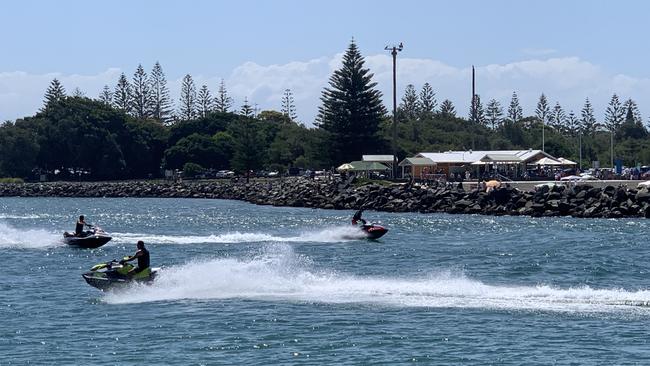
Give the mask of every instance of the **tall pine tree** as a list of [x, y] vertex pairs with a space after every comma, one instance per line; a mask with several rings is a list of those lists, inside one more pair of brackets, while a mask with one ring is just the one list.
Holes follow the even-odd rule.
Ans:
[[43, 109], [47, 108], [49, 104], [62, 100], [65, 96], [65, 90], [63, 86], [58, 79], [54, 78], [51, 82], [47, 89], [45, 93], [44, 100], [44, 105]]
[[572, 109], [566, 119], [566, 130], [570, 136], [577, 137], [580, 132], [580, 122], [573, 111]]
[[623, 107], [624, 111], [632, 110], [631, 111], [635, 122], [639, 125], [643, 125], [643, 119], [641, 113], [637, 104], [633, 99], [629, 98], [624, 102]]
[[213, 105], [213, 99], [207, 85], [204, 84], [199, 91], [197, 103], [198, 107], [198, 114], [200, 117], [204, 117], [213, 110], [214, 106]]
[[449, 99], [445, 99], [441, 104], [440, 114], [442, 118], [448, 118], [446, 119], [455, 118], [456, 116], [456, 112], [455, 108], [453, 104]]
[[135, 117], [139, 119], [144, 120], [150, 117], [152, 98], [149, 79], [141, 64], [139, 64], [133, 76], [132, 83], [132, 96], [131, 100], [132, 106], [132, 112]]
[[150, 82], [151, 100], [149, 113], [151, 117], [163, 124], [168, 124], [172, 119], [173, 105], [167, 85], [166, 78], [159, 62], [156, 62], [151, 72], [150, 79], [149, 77]]
[[373, 75], [364, 66], [364, 60], [358, 49], [357, 45], [352, 41], [344, 55], [342, 67], [334, 72], [329, 81], [329, 87], [325, 88], [321, 97], [322, 104], [319, 108], [317, 123], [318, 127], [327, 132], [331, 155], [331, 163], [338, 164], [360, 159], [363, 154], [380, 152], [382, 148], [382, 141], [379, 135], [379, 125], [387, 112], [381, 101], [382, 93], [375, 89], [377, 83], [372, 81]]
[[588, 98], [586, 98], [585, 103], [581, 112], [580, 127], [581, 134], [593, 135], [598, 127], [598, 123], [594, 115], [594, 111], [592, 106]]
[[179, 119], [187, 121], [195, 118], [197, 113], [197, 97], [196, 88], [193, 80], [190, 74], [186, 74], [183, 79], [181, 89], [181, 94], [179, 103]]
[[500, 125], [502, 121], [503, 113], [503, 109], [500, 104], [496, 99], [491, 99], [488, 104], [486, 112], [487, 114], [486, 119], [489, 127], [493, 129], [497, 129]]
[[112, 103], [113, 94], [108, 85], [104, 85], [104, 86], [101, 93], [100, 94], [98, 99], [102, 102], [107, 105], [111, 105]]
[[218, 92], [215, 98], [215, 109], [220, 112], [225, 113], [229, 112], [232, 107], [234, 102], [232, 98], [229, 96], [223, 79], [222, 78], [219, 87]]
[[248, 101], [247, 97], [244, 97], [244, 102], [240, 109], [240, 115], [251, 118], [254, 117], [255, 111]]
[[423, 86], [420, 92], [419, 99], [419, 119], [427, 119], [432, 118], [435, 112], [437, 105], [437, 101], [433, 90], [430, 84], [427, 81]]
[[485, 111], [483, 106], [479, 95], [478, 94], [474, 96], [474, 102], [470, 106], [469, 114], [468, 116], [469, 120], [475, 123], [482, 125], [486, 125], [487, 121], [485, 115]]
[[604, 127], [610, 132], [615, 133], [620, 127], [623, 122], [625, 117], [626, 111], [622, 105], [617, 95], [613, 94], [607, 107], [605, 113], [604, 123]]
[[558, 131], [562, 131], [566, 129], [566, 115], [564, 111], [559, 102], [557, 102], [552, 110], [549, 118], [549, 122], [552, 127]]
[[285, 89], [282, 99], [281, 108], [281, 113], [288, 117], [291, 122], [295, 121], [297, 117], [296, 112], [296, 107], [295, 107], [293, 94], [290, 89]]
[[131, 101], [132, 99], [132, 89], [130, 84], [124, 73], [122, 73], [119, 78], [113, 94], [113, 103], [116, 108], [121, 110], [126, 113], [130, 114], [132, 105]]
[[400, 117], [406, 120], [413, 120], [417, 119], [420, 106], [417, 93], [413, 84], [408, 84], [405, 89], [405, 91], [400, 104], [398, 108], [399, 110]]
[[522, 119], [523, 117], [523, 110], [521, 106], [520, 105], [518, 97], [516, 92], [513, 92], [511, 101], [508, 110], [507, 114], [507, 118], [513, 122], [516, 123]]

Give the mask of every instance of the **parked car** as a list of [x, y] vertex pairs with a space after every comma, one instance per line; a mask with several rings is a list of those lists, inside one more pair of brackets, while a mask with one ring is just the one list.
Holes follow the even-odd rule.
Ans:
[[215, 178], [231, 178], [235, 176], [235, 174], [233, 171], [227, 170], [220, 170], [215, 174]]

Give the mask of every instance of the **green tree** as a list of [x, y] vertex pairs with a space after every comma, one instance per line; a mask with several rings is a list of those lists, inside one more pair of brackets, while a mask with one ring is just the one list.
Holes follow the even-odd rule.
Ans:
[[47, 108], [47, 106], [54, 102], [57, 102], [61, 100], [65, 97], [65, 90], [63, 86], [57, 78], [54, 78], [51, 82], [45, 93], [43, 109]]
[[500, 104], [496, 99], [491, 99], [487, 106], [487, 114], [486, 118], [488, 126], [494, 130], [498, 128], [502, 121], [503, 115], [503, 109]]
[[594, 115], [594, 111], [592, 106], [588, 98], [586, 98], [585, 103], [581, 112], [580, 127], [582, 134], [593, 135], [596, 131], [598, 127], [598, 124]]
[[198, 115], [201, 117], [205, 117], [214, 109], [213, 103], [213, 99], [207, 85], [204, 84], [199, 91], [198, 96], [197, 102], [198, 110]]
[[98, 100], [102, 102], [107, 105], [111, 105], [112, 104], [113, 94], [108, 85], [104, 85], [102, 91], [99, 96]]
[[623, 107], [617, 95], [613, 94], [608, 105], [605, 112], [604, 125], [605, 128], [612, 133], [614, 133], [618, 130], [625, 119], [626, 111]]
[[633, 99], [629, 98], [624, 102], [623, 106], [623, 110], [627, 113], [627, 111], [631, 109], [633, 116], [635, 122], [640, 125], [643, 125], [643, 120], [642, 115], [637, 104]]
[[197, 99], [196, 88], [193, 80], [190, 74], [186, 74], [183, 79], [181, 88], [181, 92], [179, 108], [179, 118], [182, 120], [190, 120], [195, 118], [197, 114]]
[[215, 98], [215, 109], [220, 112], [225, 113], [229, 112], [232, 107], [233, 103], [233, 99], [229, 96], [223, 79], [221, 79], [217, 95]]
[[281, 112], [288, 117], [290, 121], [295, 121], [297, 117], [293, 94], [290, 89], [285, 89], [282, 99]]
[[32, 170], [36, 165], [36, 160], [38, 156], [40, 147], [34, 134], [29, 131], [9, 124], [0, 127], [0, 177], [5, 176], [14, 177], [29, 178], [32, 174]]
[[144, 70], [141, 64], [139, 64], [134, 74], [132, 81], [132, 85], [131, 110], [134, 116], [139, 119], [146, 119], [150, 117], [152, 98], [152, 94], [150, 88], [150, 81], [148, 76]]
[[413, 84], [408, 84], [405, 89], [405, 91], [400, 104], [398, 107], [398, 115], [402, 118], [406, 120], [414, 120], [418, 118], [420, 107], [420, 102], [417, 93]]
[[168, 124], [172, 119], [172, 113], [173, 109], [172, 100], [170, 96], [165, 75], [159, 62], [156, 62], [151, 72], [151, 75], [149, 79], [151, 94], [151, 100], [149, 113], [154, 119], [163, 124]]
[[364, 66], [364, 60], [359, 51], [356, 44], [352, 41], [343, 57], [343, 66], [330, 77], [329, 85], [322, 93], [317, 122], [317, 126], [321, 129], [328, 132], [328, 137], [332, 162], [334, 165], [349, 161], [360, 159], [362, 154], [380, 152], [383, 146], [383, 142], [378, 132], [380, 123], [386, 114], [386, 110], [381, 101], [382, 93], [375, 89], [377, 83], [372, 81], [373, 75]]
[[475, 95], [473, 103], [470, 105], [469, 116], [468, 114], [469, 120], [477, 124], [483, 125], [487, 125], [487, 120], [485, 115], [485, 111], [480, 98], [480, 95]]
[[552, 127], [558, 131], [562, 131], [566, 129], [566, 115], [564, 111], [558, 101], [550, 113], [549, 122]]
[[507, 118], [513, 122], [517, 123], [518, 122], [523, 118], [523, 110], [521, 106], [520, 105], [518, 97], [516, 92], [514, 90], [512, 96], [512, 97], [508, 110], [507, 114]]
[[254, 116], [254, 112], [253, 108], [249, 103], [247, 97], [244, 97], [244, 102], [240, 110], [239, 114], [243, 116], [248, 118], [252, 118]]
[[119, 78], [113, 94], [113, 104], [117, 109], [121, 110], [126, 113], [130, 114], [132, 110], [132, 88], [126, 77], [124, 73], [122, 73]]
[[431, 86], [428, 82], [425, 82], [420, 92], [418, 105], [419, 109], [419, 119], [428, 119], [432, 118], [435, 113], [437, 105], [436, 95]]
[[187, 163], [195, 163], [207, 168], [213, 168], [219, 161], [222, 156], [220, 151], [215, 141], [211, 136], [194, 133], [179, 140], [175, 145], [165, 151], [165, 166], [174, 169], [181, 169]]
[[456, 113], [455, 108], [453, 104], [449, 99], [446, 99], [442, 102], [440, 112], [441, 117], [447, 119], [456, 117]]
[[234, 138], [234, 147], [233, 156], [231, 161], [231, 165], [235, 170], [246, 174], [248, 179], [248, 171], [259, 169], [262, 165], [264, 148], [263, 139], [260, 135], [260, 129], [258, 124], [255, 120], [247, 118], [243, 118], [230, 125], [229, 134]]

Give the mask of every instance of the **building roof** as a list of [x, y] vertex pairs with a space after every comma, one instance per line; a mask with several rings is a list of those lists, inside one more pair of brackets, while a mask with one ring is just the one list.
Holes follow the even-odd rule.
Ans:
[[403, 160], [399, 163], [399, 166], [433, 166], [437, 164], [431, 160], [432, 159], [426, 158], [411, 157]]
[[353, 168], [350, 170], [357, 171], [380, 171], [389, 170], [389, 168], [385, 165], [377, 162], [365, 161], [354, 161], [349, 163]]
[[379, 162], [387, 163], [391, 163], [392, 164], [394, 160], [394, 156], [392, 155], [362, 155], [362, 161]]
[[481, 157], [480, 161], [485, 162], [509, 162], [507, 163], [514, 162], [516, 163], [524, 161], [518, 156], [513, 154], [495, 154], [489, 153], [491, 154], [486, 154], [482, 159]]
[[471, 164], [480, 161], [488, 155], [494, 156], [497, 155], [504, 155], [515, 156], [522, 162], [527, 162], [536, 157], [539, 159], [539, 154], [552, 158], [552, 156], [540, 150], [527, 149], [529, 150], [504, 150], [482, 151], [450, 151], [437, 153], [421, 152], [414, 157], [428, 158], [434, 162], [439, 163]]

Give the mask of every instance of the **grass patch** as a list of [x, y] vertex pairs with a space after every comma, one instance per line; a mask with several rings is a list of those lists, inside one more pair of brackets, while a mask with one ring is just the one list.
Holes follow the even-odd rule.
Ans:
[[0, 183], [24, 183], [23, 179], [21, 178], [12, 178], [6, 177], [8, 178], [0, 178]]
[[365, 178], [357, 178], [354, 184], [354, 186], [358, 187], [370, 184], [377, 184], [381, 186], [389, 186], [394, 183], [390, 182], [392, 181], [382, 180], [377, 180]]

